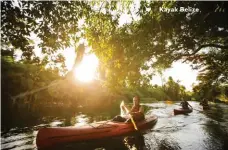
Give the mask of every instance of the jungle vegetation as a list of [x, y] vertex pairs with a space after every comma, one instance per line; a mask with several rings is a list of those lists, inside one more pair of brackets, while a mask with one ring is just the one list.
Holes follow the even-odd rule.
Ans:
[[[228, 2], [168, 2], [141, 1], [137, 10], [132, 14], [133, 1], [100, 1], [96, 2], [86, 1], [22, 1], [17, 4], [10, 1], [1, 1], [1, 88], [1, 104], [3, 115], [15, 113], [38, 112], [45, 108], [55, 107], [60, 108], [75, 109], [81, 105], [88, 106], [90, 101], [94, 100], [93, 107], [103, 104], [111, 106], [113, 101], [124, 99], [130, 100], [134, 94], [152, 100], [199, 100], [206, 98], [212, 101], [219, 99], [227, 102], [228, 91]], [[74, 66], [75, 67], [80, 63], [85, 53], [85, 46], [78, 44], [83, 37], [92, 48], [91, 52], [97, 56], [100, 62], [98, 71], [100, 79], [86, 84], [73, 80], [72, 70], [67, 70], [64, 57], [60, 52], [69, 47], [73, 47], [77, 55]], [[194, 86], [192, 92], [186, 90], [185, 87], [171, 77], [160, 86], [149, 83], [157, 72], [161, 74], [163, 70], [170, 67], [176, 60], [192, 64], [192, 68], [200, 70], [198, 78], [199, 84]], [[174, 7], [199, 8], [200, 12], [165, 13], [158, 11], [160, 7], [172, 8]], [[132, 22], [120, 25], [118, 21], [122, 13], [131, 15]], [[37, 36], [40, 42], [37, 46], [42, 49], [42, 58], [35, 54], [35, 43], [31, 37]], [[22, 53], [21, 58], [17, 60], [17, 51]], [[83, 19], [84, 23], [81, 27], [79, 23]]]

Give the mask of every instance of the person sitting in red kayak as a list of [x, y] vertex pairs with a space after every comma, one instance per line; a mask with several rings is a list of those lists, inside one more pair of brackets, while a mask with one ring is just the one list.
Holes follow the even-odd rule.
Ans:
[[[140, 104], [140, 100], [139, 96], [135, 96], [133, 99], [133, 105], [129, 112], [128, 111], [129, 109], [127, 107], [127, 106], [124, 105], [124, 102], [123, 105], [121, 107], [122, 110], [125, 110], [125, 113], [126, 115], [130, 113], [136, 121], [139, 120], [145, 119], [144, 118], [144, 110], [142, 106]], [[126, 110], [125, 108], [127, 108]]]
[[189, 109], [189, 107], [187, 106], [189, 106], [193, 109], [191, 105], [185, 100], [184, 99], [181, 103], [182, 108], [185, 109]]
[[130, 117], [129, 119], [129, 114], [132, 115], [133, 119], [136, 121], [140, 121], [144, 119], [145, 119], [144, 114], [144, 110], [142, 106], [140, 104], [140, 100], [139, 96], [135, 96], [133, 99], [133, 105], [131, 109], [127, 109], [129, 108], [122, 102], [120, 106], [121, 110], [121, 115], [117, 116], [113, 119], [113, 121], [117, 121], [122, 122], [129, 121]]

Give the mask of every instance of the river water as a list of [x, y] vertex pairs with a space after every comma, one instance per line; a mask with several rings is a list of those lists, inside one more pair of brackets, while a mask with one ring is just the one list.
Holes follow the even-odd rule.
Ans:
[[[77, 143], [65, 145], [57, 148], [60, 149], [66, 150], [80, 149], [84, 150], [95, 149], [99, 150], [104, 149], [132, 149], [155, 150], [176, 150], [180, 149], [189, 150], [228, 150], [228, 105], [222, 104], [210, 104], [212, 109], [204, 111], [198, 102], [190, 102], [194, 109], [193, 112], [187, 115], [178, 115], [174, 116], [173, 109], [180, 107], [175, 103], [155, 102], [153, 103], [142, 103], [146, 111], [146, 117], [154, 114], [158, 116], [158, 121], [155, 126], [143, 135], [119, 137], [112, 138], [91, 142]], [[85, 112], [79, 112], [63, 117], [44, 116], [36, 125], [31, 126], [26, 126], [26, 124], [22, 127], [14, 127], [7, 131], [1, 131], [1, 149], [13, 149], [17, 150], [28, 149], [37, 149], [35, 142], [38, 130], [43, 127], [68, 126], [76, 126], [112, 118], [115, 115], [106, 111], [93, 114]]]

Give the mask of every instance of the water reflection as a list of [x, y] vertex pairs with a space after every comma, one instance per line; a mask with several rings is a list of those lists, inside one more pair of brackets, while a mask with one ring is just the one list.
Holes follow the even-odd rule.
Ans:
[[[154, 114], [158, 116], [158, 121], [154, 128], [143, 135], [135, 135], [124, 137], [112, 138], [94, 141], [77, 143], [72, 143], [60, 146], [54, 149], [68, 150], [79, 149], [85, 150], [96, 149], [114, 150], [115, 149], [120, 150], [135, 149], [158, 150], [198, 149], [207, 150], [224, 150], [228, 149], [228, 105], [220, 104], [212, 104], [210, 110], [204, 111], [203, 110], [199, 103], [194, 102], [190, 102], [194, 109], [193, 112], [188, 115], [183, 115], [173, 116], [173, 109], [179, 107], [175, 104], [159, 102], [157, 103], [144, 103], [146, 111], [146, 115]], [[5, 132], [1, 131], [1, 149], [36, 149], [35, 141], [38, 129], [45, 127], [70, 126], [82, 126], [86, 124], [110, 119], [114, 117], [114, 115], [120, 113], [115, 109], [116, 113], [105, 111], [97, 113], [89, 112], [80, 112], [74, 113], [55, 116], [52, 116], [40, 118], [40, 123], [33, 126], [16, 127]]]
[[77, 149], [84, 150], [150, 150], [145, 144], [144, 136], [140, 134], [133, 134], [135, 135], [119, 137], [114, 137], [105, 139], [89, 141], [85, 142], [69, 143], [68, 144], [60, 145], [57, 147], [48, 148], [48, 149], [59, 150], [63, 150], [61, 149], [68, 150], [73, 150]]
[[127, 149], [131, 149], [132, 150], [132, 149], [141, 150], [145, 149], [145, 143], [144, 136], [140, 134], [138, 135], [132, 136], [128, 136], [123, 139], [125, 140], [123, 140], [125, 145]]
[[51, 128], [52, 127], [61, 126], [62, 123], [63, 125], [63, 122], [58, 120], [56, 120], [50, 123]]
[[32, 149], [36, 148], [35, 143], [34, 145], [34, 140], [36, 136], [37, 132], [35, 135], [33, 134], [34, 132], [30, 133], [25, 133], [27, 134], [22, 133], [12, 136], [6, 137], [2, 137], [1, 146], [2, 149], [14, 149], [12, 148], [19, 149]]
[[72, 120], [71, 124], [75, 124], [73, 125], [77, 127], [85, 125], [89, 123], [89, 117], [83, 114], [81, 114], [79, 115], [74, 118], [72, 118]]

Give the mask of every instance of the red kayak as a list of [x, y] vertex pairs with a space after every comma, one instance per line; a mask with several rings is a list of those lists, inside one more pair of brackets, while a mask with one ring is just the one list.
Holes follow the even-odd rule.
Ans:
[[191, 113], [192, 111], [192, 109], [185, 109], [182, 108], [178, 109], [174, 109], [174, 115], [183, 114]]
[[[109, 137], [120, 136], [126, 135], [135, 131], [134, 127], [132, 123], [118, 122], [114, 122], [110, 120], [111, 121], [103, 121], [95, 123], [80, 127], [63, 127], [43, 128], [39, 130], [37, 135], [36, 142], [38, 148], [45, 148], [53, 146], [58, 144], [62, 144], [70, 142], [78, 142], [83, 141], [100, 139]], [[157, 121], [157, 116], [152, 116], [148, 117], [144, 120], [136, 123], [137, 126], [139, 131], [143, 131], [152, 127]]]

